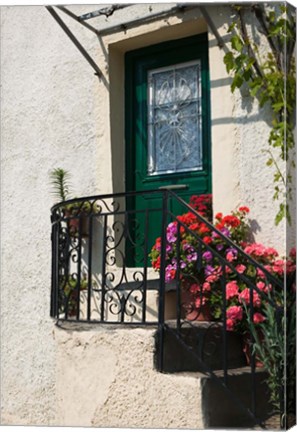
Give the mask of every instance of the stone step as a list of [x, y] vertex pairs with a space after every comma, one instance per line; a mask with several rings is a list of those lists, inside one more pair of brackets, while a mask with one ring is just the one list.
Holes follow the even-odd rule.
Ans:
[[[184, 321], [179, 329], [176, 320], [168, 320], [166, 324], [163, 337], [164, 344], [163, 353], [163, 372], [172, 373], [184, 371], [191, 371], [204, 372], [208, 369], [213, 370], [220, 370], [224, 369], [224, 340], [221, 322], [204, 322], [194, 321], [189, 323]], [[243, 351], [241, 335], [231, 332], [227, 332], [225, 344], [226, 348], [226, 368], [231, 369], [246, 366], [246, 360]], [[159, 350], [159, 340], [160, 334], [156, 334], [156, 356], [158, 356]]]
[[[263, 425], [270, 417], [273, 412], [273, 408], [269, 401], [269, 392], [265, 380], [267, 373], [263, 370], [257, 368], [253, 378], [250, 367], [246, 367], [228, 371], [227, 385], [229, 392], [221, 385], [224, 381], [222, 374], [216, 373], [221, 383], [208, 377], [201, 378], [201, 392], [202, 410], [205, 428], [256, 428], [261, 429], [255, 420], [248, 414], [247, 409], [253, 412], [253, 403], [255, 407], [255, 416]], [[253, 400], [253, 384], [255, 389], [254, 396], [254, 403]]]
[[[110, 428], [128, 427], [133, 428], [153, 428], [196, 429], [216, 428], [225, 429], [230, 427], [239, 428], [254, 427], [255, 422], [249, 418], [245, 410], [238, 405], [223, 386], [223, 372], [219, 370], [215, 372], [218, 378], [216, 380], [201, 372], [193, 372], [159, 373], [153, 366], [156, 328], [122, 327], [118, 325], [108, 325], [104, 326], [79, 323], [61, 323], [54, 330], [54, 336], [57, 344], [56, 419], [55, 425]], [[250, 369], [246, 367], [229, 370], [228, 383], [235, 397], [241, 398], [246, 405], [251, 407], [251, 378]], [[262, 383], [265, 374], [260, 370], [256, 371], [256, 407], [263, 420], [268, 416], [267, 393]]]

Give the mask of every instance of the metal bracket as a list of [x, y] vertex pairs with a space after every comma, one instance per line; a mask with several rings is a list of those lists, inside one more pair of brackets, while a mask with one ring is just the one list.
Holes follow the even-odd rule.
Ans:
[[[225, 42], [219, 34], [214, 24], [205, 7], [197, 4], [178, 4], [170, 9], [168, 10], [155, 13], [151, 13], [140, 18], [133, 19], [124, 24], [120, 24], [106, 28], [107, 29], [98, 30], [94, 27], [86, 22], [86, 20], [102, 15], [109, 17], [116, 11], [132, 5], [134, 4], [115, 4], [109, 7], [103, 8], [93, 12], [79, 16], [76, 15], [65, 7], [63, 6], [55, 6], [60, 10], [85, 27], [94, 33], [98, 36], [105, 35], [115, 31], [124, 30], [134, 27], [144, 22], [149, 22], [159, 18], [163, 18], [179, 12], [183, 12], [186, 10], [194, 8], [199, 8], [204, 18], [214, 34], [218, 42], [218, 46], [222, 49], [225, 45]], [[96, 75], [101, 78], [103, 76], [102, 72], [95, 62], [54, 9], [53, 6], [45, 6], [49, 12], [78, 49], [94, 70]]]
[[204, 18], [208, 25], [211, 29], [215, 36], [217, 40], [219, 48], [223, 48], [225, 46], [225, 42], [224, 41], [218, 32], [210, 16], [204, 6], [199, 6], [201, 12]]
[[[168, 17], [177, 13], [183, 13], [187, 10], [198, 8], [197, 4], [189, 4], [181, 5], [181, 4], [164, 11], [153, 12], [150, 8], [150, 13], [139, 18], [132, 19], [127, 22], [120, 24], [113, 25], [104, 29], [98, 30], [98, 35], [103, 36], [118, 31], [125, 31], [135, 27], [142, 24], [151, 22], [157, 19], [164, 19]], [[91, 16], [88, 18], [92, 18]]]
[[109, 7], [103, 8], [102, 8], [93, 12], [88, 13], [80, 16], [78, 18], [80, 22], [96, 17], [103, 15], [107, 17], [107, 18], [113, 14], [116, 11], [132, 5], [134, 4], [115, 4]]
[[[95, 75], [99, 77], [99, 79], [103, 75], [100, 69], [92, 58], [74, 35], [67, 26], [52, 6], [46, 6], [46, 8], [56, 21], [78, 49], [94, 70], [95, 71]], [[62, 7], [60, 7], [60, 11], [61, 10], [73, 18], [79, 20], [73, 13]], [[86, 27], [93, 31], [98, 32], [93, 27], [86, 23], [81, 23]]]

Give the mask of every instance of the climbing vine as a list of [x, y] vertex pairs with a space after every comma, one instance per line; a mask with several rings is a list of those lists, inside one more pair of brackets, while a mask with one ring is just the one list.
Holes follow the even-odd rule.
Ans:
[[[234, 19], [228, 31], [231, 35], [231, 50], [226, 53], [224, 60], [227, 71], [232, 77], [231, 91], [246, 85], [250, 96], [258, 99], [260, 107], [270, 103], [272, 114], [271, 129], [268, 140], [268, 148], [262, 150], [268, 154], [267, 166], [273, 167], [274, 191], [273, 199], [279, 201], [279, 209], [274, 221], [277, 226], [283, 218], [287, 218], [288, 222], [291, 223], [289, 203], [292, 199], [293, 191], [292, 171], [295, 167], [294, 156], [294, 117], [296, 92], [295, 71], [295, 60], [294, 55], [296, 22], [293, 7], [270, 3], [269, 8], [262, 3], [248, 6], [234, 6]], [[250, 17], [257, 23], [258, 32], [256, 37], [255, 29], [251, 32]], [[282, 160], [287, 164], [286, 173], [282, 172]], [[268, 48], [263, 54], [263, 46]]]

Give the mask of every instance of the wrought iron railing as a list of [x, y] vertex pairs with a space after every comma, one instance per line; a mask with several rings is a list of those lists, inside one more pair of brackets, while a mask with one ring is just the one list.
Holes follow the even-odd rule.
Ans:
[[[159, 279], [149, 266], [148, 254], [152, 245], [148, 243], [148, 233], [155, 232], [156, 236], [161, 235], [162, 221], [162, 210], [164, 191], [150, 191], [142, 194], [131, 193], [88, 197], [60, 203], [52, 208], [52, 243], [53, 247], [51, 316], [60, 319], [90, 322], [149, 325], [158, 323], [158, 311]], [[146, 199], [154, 197], [156, 205], [149, 209], [146, 208]], [[141, 210], [135, 210], [135, 200]]]
[[[140, 193], [134, 192], [94, 196], [66, 201], [52, 207], [52, 273], [51, 316], [59, 320], [107, 324], [134, 325], [152, 325], [157, 327], [157, 343], [156, 366], [160, 371], [191, 370], [199, 371], [210, 377], [229, 394], [230, 398], [246, 410], [248, 416], [256, 423], [261, 424], [262, 419], [257, 398], [258, 381], [255, 355], [251, 355], [249, 370], [249, 382], [250, 394], [244, 396], [244, 402], [232, 392], [230, 384], [235, 369], [246, 366], [244, 359], [232, 358], [232, 351], [242, 343], [228, 330], [226, 310], [226, 293], [227, 275], [233, 274], [235, 279], [244, 283], [249, 288], [249, 318], [254, 321], [254, 297], [258, 296], [274, 309], [276, 322], [280, 323], [284, 316], [284, 309], [275, 300], [274, 292], [283, 290], [283, 284], [261, 265], [170, 190], [154, 190]], [[199, 273], [205, 271], [202, 256], [206, 251], [210, 252], [220, 265], [220, 278], [221, 312], [213, 322], [206, 323], [197, 322], [202, 308], [195, 306], [195, 310], [185, 310], [184, 285], [200, 284]], [[244, 264], [253, 266], [254, 272], [248, 275], [239, 271], [234, 264], [176, 216], [187, 211], [205, 225], [220, 241], [224, 248], [231, 247]], [[182, 238], [181, 233], [186, 233], [195, 241], [195, 255], [192, 261], [196, 271], [186, 274], [180, 258]], [[173, 222], [175, 226], [176, 263], [174, 280], [168, 282], [166, 271], [168, 264], [167, 226]], [[151, 267], [148, 256], [156, 237], [160, 237], [160, 270], [157, 274]], [[269, 289], [269, 294], [258, 288], [256, 278], [258, 272], [262, 272], [262, 277]]]

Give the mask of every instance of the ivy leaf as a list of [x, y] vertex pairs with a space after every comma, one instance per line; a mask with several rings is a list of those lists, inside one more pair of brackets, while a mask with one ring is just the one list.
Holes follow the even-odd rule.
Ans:
[[260, 89], [261, 87], [261, 85], [255, 85], [257, 86], [253, 86], [250, 91], [250, 95], [253, 97], [255, 97]]
[[232, 93], [234, 92], [235, 88], [240, 88], [244, 81], [242, 77], [238, 72], [234, 77], [233, 81], [231, 85], [231, 89]]
[[232, 35], [231, 41], [231, 45], [233, 49], [239, 52], [241, 52], [242, 48], [243, 48], [243, 44], [239, 36], [238, 35], [234, 35], [233, 37]]
[[280, 208], [275, 218], [275, 224], [278, 225], [285, 216], [285, 207], [283, 203], [281, 203], [280, 206]]
[[228, 74], [234, 67], [234, 57], [232, 52], [228, 52], [224, 57], [223, 61], [224, 61]]
[[279, 172], [276, 172], [274, 175], [274, 182], [278, 182], [281, 178], [281, 176]]
[[227, 33], [231, 33], [235, 27], [236, 26], [236, 22], [234, 22], [229, 26], [227, 31], [229, 32]]
[[243, 74], [244, 79], [245, 81], [249, 81], [251, 77], [251, 71], [249, 70], [245, 70]]
[[267, 166], [271, 166], [273, 164], [273, 160], [271, 157], [266, 163]]

